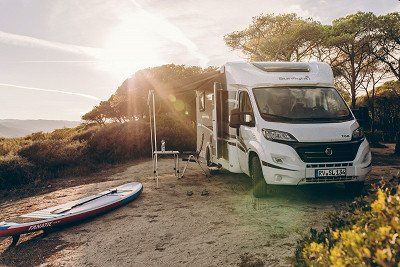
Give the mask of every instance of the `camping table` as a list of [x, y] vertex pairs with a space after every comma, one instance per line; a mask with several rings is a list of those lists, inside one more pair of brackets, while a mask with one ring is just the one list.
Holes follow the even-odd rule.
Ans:
[[165, 155], [173, 155], [174, 157], [174, 172], [175, 176], [179, 178], [179, 151], [154, 151], [153, 154], [153, 170], [154, 176], [157, 182], [157, 189], [158, 187], [158, 156]]

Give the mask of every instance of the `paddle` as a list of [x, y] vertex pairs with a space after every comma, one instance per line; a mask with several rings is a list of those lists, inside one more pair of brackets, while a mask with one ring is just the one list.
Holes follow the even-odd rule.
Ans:
[[102, 194], [96, 195], [89, 199], [83, 200], [70, 206], [60, 208], [52, 211], [51, 213], [54, 214], [60, 214], [68, 211], [74, 208], [82, 205], [89, 202], [94, 200], [105, 196], [111, 194], [116, 193], [119, 191], [116, 189], [112, 189], [114, 190], [109, 190], [109, 191]]

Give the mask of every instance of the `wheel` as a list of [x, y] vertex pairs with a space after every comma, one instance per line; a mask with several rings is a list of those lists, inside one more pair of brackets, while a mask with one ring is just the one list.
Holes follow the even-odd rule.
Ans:
[[364, 186], [364, 181], [360, 181], [362, 182], [349, 182], [344, 184], [347, 192], [355, 195], [359, 195], [363, 192]]
[[219, 173], [219, 170], [217, 169], [216, 168], [217, 165], [212, 162], [211, 161], [211, 154], [209, 148], [207, 148], [206, 153], [206, 163], [209, 171], [211, 175], [215, 175]]
[[258, 156], [254, 156], [251, 160], [251, 165], [250, 174], [252, 179], [253, 185], [253, 193], [254, 197], [258, 198], [263, 197], [267, 195], [267, 184], [265, 180], [263, 175], [262, 168], [260, 160]]

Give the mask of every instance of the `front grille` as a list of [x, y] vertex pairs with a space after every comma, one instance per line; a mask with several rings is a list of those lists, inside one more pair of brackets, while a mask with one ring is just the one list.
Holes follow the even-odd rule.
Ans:
[[[335, 162], [353, 161], [354, 160], [362, 140], [358, 141], [341, 142], [323, 143], [292, 143], [291, 145], [296, 151], [302, 160], [303, 162], [310, 163]], [[332, 153], [326, 153], [330, 151]]]
[[321, 177], [305, 178], [305, 181], [308, 183], [316, 183], [333, 182], [350, 181], [352, 181], [356, 179], [358, 177], [354, 176], [341, 176], [337, 177]]

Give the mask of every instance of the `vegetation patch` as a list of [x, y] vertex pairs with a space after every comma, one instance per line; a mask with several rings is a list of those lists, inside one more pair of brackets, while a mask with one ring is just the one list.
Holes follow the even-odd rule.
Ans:
[[399, 177], [393, 177], [374, 186], [370, 193], [366, 196], [356, 199], [350, 206], [348, 210], [336, 214], [332, 217], [332, 221], [326, 229], [320, 232], [312, 229], [310, 235], [299, 241], [296, 253], [296, 265], [301, 266], [390, 266], [396, 266], [400, 261], [400, 190]]
[[[50, 133], [35, 133], [24, 138], [5, 138], [0, 140], [0, 188], [5, 189], [17, 187], [37, 181], [71, 175], [81, 175], [93, 172], [103, 165], [120, 163], [139, 158], [151, 157], [150, 134], [149, 122], [142, 120], [121, 123], [107, 123], [100, 127], [96, 124], [87, 124], [72, 128], [58, 129]], [[188, 123], [182, 118], [159, 116], [158, 121], [158, 138], [166, 140], [167, 148], [183, 151], [194, 150], [196, 141], [194, 124]]]

